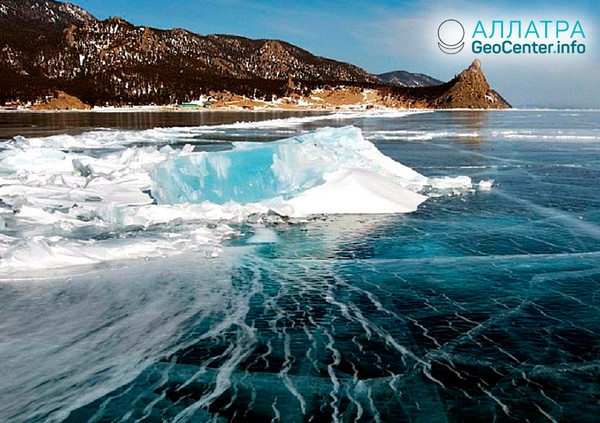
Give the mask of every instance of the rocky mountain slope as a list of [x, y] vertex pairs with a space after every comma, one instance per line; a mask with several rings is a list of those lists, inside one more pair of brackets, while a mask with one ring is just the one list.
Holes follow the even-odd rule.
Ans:
[[414, 87], [438, 85], [443, 84], [443, 82], [428, 75], [420, 73], [414, 73], [401, 70], [389, 72], [376, 75], [380, 80], [390, 85], [406, 87]]
[[470, 66], [448, 82], [438, 85], [419, 87], [383, 87], [379, 88], [384, 105], [391, 107], [429, 108], [440, 109], [466, 108], [477, 109], [502, 109], [511, 107], [509, 103], [490, 87], [481, 68], [481, 63], [477, 58]]
[[497, 92], [491, 88], [481, 68], [481, 63], [479, 59], [475, 59], [469, 67], [448, 83], [449, 86], [447, 90], [435, 100], [432, 106], [438, 108], [506, 108], [510, 107], [509, 103], [501, 96]]
[[18, 83], [10, 93], [26, 95], [39, 87], [50, 86], [72, 93], [92, 103], [108, 99], [124, 102], [167, 102], [192, 98], [209, 89], [219, 90], [227, 87], [252, 94], [255, 89], [263, 94], [274, 88], [267, 83], [235, 84], [230, 80], [284, 80], [290, 77], [296, 80], [328, 80], [358, 82], [377, 82], [376, 78], [356, 66], [312, 55], [307, 51], [282, 41], [272, 40], [254, 40], [236, 36], [220, 35], [201, 36], [181, 29], [167, 31], [135, 26], [117, 17], [101, 21], [78, 7], [49, 0], [0, 0], [0, 43], [5, 46], [0, 52], [0, 69]]
[[62, 30], [71, 25], [75, 25], [80, 26], [97, 20], [94, 17], [82, 8], [71, 4], [48, 1], [20, 0], [0, 0], [0, 27], [4, 30], [11, 30], [20, 32], [39, 33], [56, 30]]
[[[498, 101], [483, 76], [479, 78], [471, 77], [436, 86], [395, 87], [353, 65], [313, 55], [307, 51], [283, 41], [262, 39], [258, 40], [228, 35], [198, 35], [182, 29], [164, 30], [136, 26], [117, 17], [101, 21], [77, 6], [52, 0], [0, 0], [0, 104], [10, 100], [31, 101], [58, 96], [57, 92], [67, 93], [90, 105], [167, 104], [189, 101], [210, 94], [224, 101], [232, 95], [254, 99], [293, 98], [299, 104], [305, 104], [312, 91], [329, 87], [333, 98], [343, 97], [356, 99], [377, 98], [377, 104], [417, 107], [493, 107], [507, 103]], [[358, 90], [371, 90], [368, 97], [354, 93]], [[346, 96], [342, 90], [351, 88], [354, 94]], [[471, 82], [478, 85], [466, 87]]]
[[299, 108], [303, 107], [332, 109], [339, 108], [370, 108], [374, 107], [447, 109], [460, 108], [493, 109], [509, 108], [510, 106], [499, 94], [490, 87], [481, 68], [480, 60], [475, 60], [470, 66], [450, 81], [442, 84], [422, 87], [405, 87], [360, 83], [331, 85], [316, 81], [304, 81], [296, 87], [289, 88], [285, 98], [274, 102], [255, 100], [229, 95], [225, 96], [219, 95], [219, 99], [213, 104], [218, 107], [266, 108], [270, 107], [285, 108]]

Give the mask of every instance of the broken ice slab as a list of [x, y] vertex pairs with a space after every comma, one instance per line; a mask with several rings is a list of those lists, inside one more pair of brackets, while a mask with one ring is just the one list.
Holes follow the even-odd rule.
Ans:
[[[161, 204], [213, 202], [220, 205], [229, 202], [252, 203], [281, 198], [289, 200], [317, 187], [326, 188], [313, 192], [315, 198], [303, 199], [302, 210], [309, 210], [305, 203], [318, 202], [321, 206], [331, 195], [350, 185], [352, 190], [346, 190], [346, 198], [335, 198], [336, 205], [342, 202], [361, 203], [361, 198], [370, 200], [384, 198], [384, 191], [389, 192], [390, 188], [397, 187], [393, 201], [388, 197], [370, 212], [410, 211], [427, 198], [417, 193], [428, 182], [426, 177], [384, 155], [370, 142], [364, 139], [360, 130], [355, 127], [321, 129], [315, 132], [275, 142], [261, 143], [234, 143], [232, 150], [220, 152], [183, 154], [159, 164], [153, 172], [153, 195]], [[324, 211], [338, 210], [325, 207]]]

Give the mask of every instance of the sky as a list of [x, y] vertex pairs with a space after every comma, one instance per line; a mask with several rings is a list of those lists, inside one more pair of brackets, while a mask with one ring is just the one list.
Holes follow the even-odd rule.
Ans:
[[[600, 0], [567, 1], [497, 0], [492, 2], [447, 0], [383, 0], [379, 1], [353, 0], [183, 0], [171, 1], [149, 0], [69, 0], [102, 19], [117, 15], [135, 24], [165, 29], [184, 28], [199, 34], [232, 34], [255, 38], [281, 39], [304, 48], [317, 55], [352, 63], [374, 74], [395, 70], [425, 73], [442, 80], [449, 80], [478, 57], [482, 62], [484, 71], [491, 85], [515, 107], [588, 108], [600, 108], [600, 39]], [[586, 45], [585, 54], [537, 55], [475, 54], [471, 49], [472, 35], [479, 19], [489, 35], [493, 20], [504, 20], [507, 32], [510, 20], [523, 21], [523, 33], [529, 21], [551, 20], [550, 32], [554, 32], [556, 20], [566, 20], [572, 27], [579, 19], [586, 38], [578, 36], [577, 41]], [[437, 28], [446, 19], [457, 19], [465, 28], [465, 47], [459, 54], [447, 55], [438, 48]], [[493, 43], [506, 40], [495, 37]], [[530, 40], [518, 40], [514, 42], [530, 42]]]

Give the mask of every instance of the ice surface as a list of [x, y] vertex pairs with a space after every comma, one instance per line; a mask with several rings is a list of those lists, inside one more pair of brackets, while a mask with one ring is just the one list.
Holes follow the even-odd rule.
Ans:
[[371, 118], [382, 119], [396, 119], [418, 114], [431, 113], [427, 111], [378, 110], [369, 111], [346, 111], [298, 117], [291, 117], [276, 119], [264, 119], [244, 121], [215, 125], [207, 125], [160, 128], [160, 127], [144, 130], [129, 130], [102, 128], [87, 132], [81, 135], [74, 135], [64, 134], [45, 137], [38, 137], [26, 138], [19, 135], [9, 142], [13, 146], [24, 148], [41, 148], [76, 151], [94, 151], [108, 149], [124, 149], [131, 146], [162, 145], [192, 141], [197, 137], [218, 137], [210, 141], [219, 142], [219, 136], [234, 137], [250, 132], [256, 132], [260, 135], [268, 131], [274, 131], [279, 134], [304, 132], [302, 125], [312, 124], [324, 126], [350, 121], [357, 121]]
[[[10, 143], [0, 154], [0, 421], [8, 423], [130, 421], [204, 422], [337, 421], [343, 422], [556, 421], [597, 422], [600, 409], [598, 342], [600, 338], [600, 193], [594, 183], [598, 176], [598, 147], [586, 140], [494, 138], [489, 132], [508, 130], [543, 135], [580, 126], [582, 136], [598, 136], [600, 116], [577, 123], [557, 112], [539, 120], [530, 112], [443, 112], [395, 119], [354, 122], [385, 156], [406, 163], [430, 177], [421, 191], [432, 197], [416, 213], [379, 215], [349, 214], [296, 219], [277, 216], [299, 210], [306, 195], [309, 207], [322, 189], [325, 197], [338, 194], [341, 209], [397, 195], [395, 189], [406, 189], [392, 175], [374, 190], [369, 178], [381, 175], [351, 162], [323, 175], [324, 182], [287, 199], [257, 202], [155, 204], [149, 194], [152, 170], [163, 162], [196, 154], [179, 142], [201, 129], [122, 132], [111, 148], [80, 149]], [[433, 140], [386, 139], [383, 131], [477, 132], [484, 138], [441, 136]], [[254, 125], [237, 133], [263, 140], [282, 139], [283, 120], [267, 130]], [[317, 120], [287, 127], [300, 135], [325, 122]], [[140, 147], [142, 136], [157, 144], [173, 138], [170, 148]], [[102, 143], [88, 132], [73, 139], [79, 145]], [[377, 152], [364, 161], [388, 169]], [[52, 269], [78, 262], [86, 268]], [[437, 196], [442, 193], [469, 192], [461, 197]], [[219, 166], [222, 175], [229, 174], [232, 166]], [[38, 162], [28, 167], [27, 155]], [[37, 266], [36, 279], [27, 272]]]
[[467, 176], [460, 176], [456, 177], [443, 177], [435, 178], [431, 179], [431, 186], [433, 189], [437, 189], [441, 190], [458, 188], [467, 189], [471, 188], [472, 186], [471, 178]]
[[481, 180], [477, 185], [478, 189], [481, 190], [488, 191], [492, 188], [494, 181], [495, 180]]
[[[276, 216], [302, 217], [317, 214], [405, 213], [414, 211], [427, 198], [422, 192], [457, 191], [471, 184], [463, 178], [430, 179], [382, 154], [356, 127], [327, 128], [275, 142], [234, 142], [232, 150], [216, 152], [195, 152], [191, 144], [168, 145], [192, 140], [195, 136], [216, 131], [226, 132], [243, 128], [262, 131], [323, 121], [337, 121], [358, 117], [350, 112], [333, 115], [239, 123], [207, 127], [156, 129], [141, 131], [98, 130], [75, 136], [64, 135], [41, 138], [15, 137], [0, 152], [0, 198], [4, 208], [0, 220], [1, 227], [18, 236], [2, 239], [0, 273], [97, 264], [116, 260], [170, 256], [191, 251], [200, 251], [209, 256], [218, 255], [222, 241], [237, 234], [230, 224], [244, 222], [251, 216], [267, 216], [270, 211]], [[411, 114], [406, 112], [378, 112], [372, 116], [399, 117]], [[253, 241], [260, 243], [272, 242], [272, 236], [260, 236], [258, 231]], [[166, 230], [139, 232], [159, 225], [165, 226]]]
[[371, 131], [369, 135], [369, 139], [390, 140], [413, 141], [427, 141], [448, 138], [468, 139], [472, 138], [476, 138], [481, 135], [477, 132], [454, 131], [440, 130], [435, 131], [431, 130], [419, 130], [413, 129], [411, 130], [401, 129], [399, 130], [379, 130]]
[[262, 227], [255, 228], [254, 234], [247, 241], [248, 244], [253, 244], [276, 243], [278, 239], [275, 231], [271, 229]]

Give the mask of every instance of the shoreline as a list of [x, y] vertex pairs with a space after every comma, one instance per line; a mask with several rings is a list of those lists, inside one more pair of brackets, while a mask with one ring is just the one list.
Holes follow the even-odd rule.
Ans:
[[59, 112], [103, 113], [151, 112], [196, 113], [229, 112], [249, 112], [254, 113], [277, 112], [308, 112], [312, 113], [319, 112], [325, 113], [336, 112], [367, 112], [380, 111], [385, 112], [398, 111], [437, 110], [432, 108], [405, 108], [383, 107], [349, 106], [312, 107], [308, 106], [289, 107], [273, 106], [261, 106], [252, 108], [226, 105], [207, 108], [200, 107], [183, 107], [175, 105], [139, 105], [137, 106], [109, 107], [99, 106], [95, 106], [90, 109], [34, 109], [30, 107], [11, 108], [7, 108], [0, 106], [0, 112], [54, 113]]
[[583, 109], [579, 108], [521, 108], [499, 109], [471, 108], [372, 108], [368, 109], [362, 108], [280, 108], [274, 107], [254, 109], [227, 107], [219, 107], [207, 109], [203, 108], [185, 108], [162, 106], [136, 106], [132, 107], [95, 107], [91, 109], [45, 110], [35, 110], [28, 108], [22, 108], [16, 109], [0, 107], [0, 113], [50, 114], [71, 113], [88, 113], [92, 114], [113, 113], [197, 113], [201, 114], [220, 113], [266, 113], [273, 112], [280, 113], [284, 112], [295, 113], [349, 113], [347, 112], [364, 113], [382, 112], [384, 113], [404, 111], [405, 112], [433, 112], [437, 111], [442, 112], [497, 112], [551, 111], [574, 112], [599, 112], [600, 109], [588, 108]]

